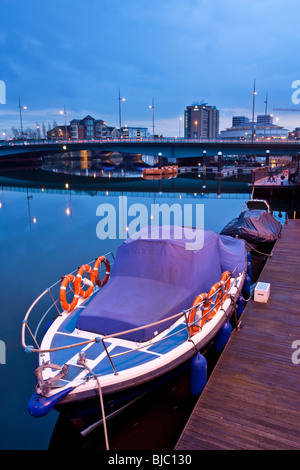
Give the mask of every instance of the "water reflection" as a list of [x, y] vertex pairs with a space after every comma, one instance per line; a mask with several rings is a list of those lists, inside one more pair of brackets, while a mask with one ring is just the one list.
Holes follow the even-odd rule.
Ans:
[[76, 152], [71, 152], [58, 155], [45, 157], [42, 166], [43, 170], [59, 173], [68, 173], [79, 176], [88, 177], [106, 177], [108, 172], [108, 176], [120, 177], [141, 176], [141, 171], [148, 166], [152, 166], [157, 163], [157, 158], [149, 155], [133, 154], [122, 154], [115, 152], [94, 152], [87, 150], [83, 150]]
[[[2, 427], [0, 446], [4, 449], [47, 449], [58, 416], [54, 412], [41, 421], [30, 417], [27, 411], [27, 402], [34, 388], [33, 363], [24, 353], [20, 345], [20, 334], [21, 322], [27, 309], [39, 294], [63, 275], [73, 271], [76, 267], [104, 253], [115, 252], [122, 239], [101, 239], [97, 236], [96, 229], [99, 218], [96, 214], [98, 206], [108, 202], [115, 208], [117, 221], [122, 221], [124, 227], [129, 227], [132, 219], [120, 202], [120, 197], [127, 197], [127, 207], [139, 202], [147, 209], [151, 220], [151, 205], [164, 204], [178, 204], [183, 211], [185, 204], [191, 204], [193, 211], [197, 204], [204, 204], [204, 227], [219, 232], [229, 221], [240, 213], [245, 202], [250, 196], [248, 182], [233, 178], [216, 180], [215, 176], [201, 170], [199, 178], [198, 171], [180, 174], [175, 179], [145, 180], [141, 177], [141, 171], [131, 171], [127, 177], [125, 169], [118, 177], [113, 170], [91, 166], [88, 158], [84, 159], [86, 167], [82, 168], [81, 159], [69, 161], [67, 157], [61, 165], [50, 165], [52, 169], [7, 170], [0, 173], [0, 210], [1, 284], [2, 314], [0, 318], [0, 338], [7, 344], [7, 365], [0, 368], [1, 379], [0, 398], [2, 406], [0, 410]], [[274, 211], [280, 211], [283, 219], [286, 207], [273, 205]], [[294, 216], [289, 205], [289, 217]], [[18, 388], [14, 385], [18, 376]], [[16, 270], [16, 265], [25, 268]], [[77, 170], [85, 174], [76, 175]]]

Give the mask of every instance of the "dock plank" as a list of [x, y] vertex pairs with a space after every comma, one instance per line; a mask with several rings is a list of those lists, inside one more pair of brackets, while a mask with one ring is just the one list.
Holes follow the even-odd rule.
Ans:
[[260, 281], [271, 283], [270, 300], [265, 304], [250, 301], [242, 316], [243, 329], [234, 331], [210, 377], [176, 445], [175, 450], [295, 450], [300, 450], [300, 366], [292, 362], [292, 342], [300, 339], [300, 313], [299, 309], [300, 293], [300, 220], [289, 220], [283, 231], [282, 237], [276, 242], [272, 257], [268, 259], [260, 277]]

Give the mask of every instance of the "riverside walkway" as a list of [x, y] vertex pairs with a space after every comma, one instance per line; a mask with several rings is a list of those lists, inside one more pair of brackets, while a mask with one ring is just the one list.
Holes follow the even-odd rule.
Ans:
[[175, 450], [300, 450], [300, 314], [299, 310], [300, 292], [300, 220], [290, 220], [284, 227], [282, 237], [276, 242], [273, 252], [273, 257], [269, 258], [258, 281], [271, 283], [270, 297], [267, 303], [258, 303], [250, 300], [241, 318], [244, 328], [234, 331], [210, 377], [176, 445]]

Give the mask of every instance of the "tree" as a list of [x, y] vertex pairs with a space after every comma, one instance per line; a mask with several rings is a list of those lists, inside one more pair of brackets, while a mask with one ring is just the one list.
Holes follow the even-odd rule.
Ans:
[[14, 127], [11, 128], [11, 134], [12, 132], [13, 139], [19, 139], [21, 136], [20, 130]]
[[46, 139], [47, 135], [45, 123], [43, 121], [42, 128], [42, 138], [45, 139]]

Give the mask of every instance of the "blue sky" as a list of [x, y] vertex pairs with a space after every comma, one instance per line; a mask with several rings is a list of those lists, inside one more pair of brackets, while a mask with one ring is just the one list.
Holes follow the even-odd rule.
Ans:
[[[106, 121], [108, 125], [118, 126], [118, 86], [126, 100], [122, 105], [122, 124], [147, 126], [152, 131], [152, 113], [149, 106], [154, 98], [156, 132], [169, 136], [178, 136], [180, 119], [186, 106], [202, 100], [220, 109], [220, 130], [230, 125], [232, 116], [242, 114], [252, 117], [252, 91], [254, 77], [258, 94], [256, 98], [256, 113], [263, 114], [265, 96], [268, 92], [270, 113], [275, 108], [299, 108], [291, 101], [293, 80], [300, 80], [299, 41], [299, 0], [180, 0], [126, 0], [0, 0], [0, 79], [6, 83], [6, 104], [0, 104], [0, 131], [9, 130], [11, 126], [19, 127], [18, 98], [29, 108], [23, 112], [24, 127], [56, 121], [62, 124], [65, 119], [58, 113], [66, 105], [67, 119], [82, 118], [87, 114]], [[275, 113], [279, 118], [279, 124], [291, 129], [300, 125], [300, 113]]]

